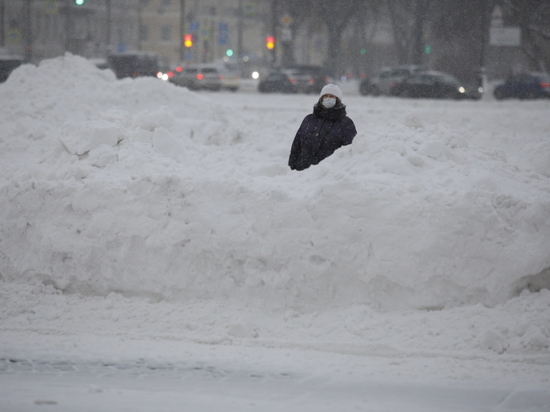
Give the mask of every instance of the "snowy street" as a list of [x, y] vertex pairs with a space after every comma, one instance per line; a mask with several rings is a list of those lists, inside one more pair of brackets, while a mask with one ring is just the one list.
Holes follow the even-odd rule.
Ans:
[[107, 360], [81, 361], [43, 358], [38, 360], [2, 359], [0, 365], [0, 379], [3, 410], [16, 411], [52, 410], [59, 411], [113, 411], [130, 410], [145, 411], [161, 409], [165, 411], [190, 410], [196, 411], [229, 410], [253, 411], [260, 410], [276, 411], [282, 409], [296, 411], [396, 411], [405, 409], [409, 411], [497, 411], [544, 410], [550, 400], [549, 393], [536, 385], [486, 385], [480, 389], [477, 383], [449, 382], [424, 382], [422, 378], [414, 382], [397, 378], [351, 377], [336, 373], [320, 374], [308, 372], [290, 373], [276, 366], [268, 370], [246, 369], [248, 365], [239, 361], [207, 363], [190, 361], [171, 363], [138, 359], [113, 362]]
[[549, 412], [550, 400], [550, 101], [462, 101], [360, 97], [356, 82], [342, 83], [343, 101], [359, 132], [352, 143], [304, 172], [291, 171], [286, 164], [295, 132], [318, 99], [315, 95], [262, 95], [249, 83], [239, 93], [192, 92], [156, 79], [119, 80], [80, 57], [67, 55], [32, 66], [21, 66], [0, 87], [0, 100], [8, 103], [0, 114], [0, 412], [55, 411], [188, 411]]

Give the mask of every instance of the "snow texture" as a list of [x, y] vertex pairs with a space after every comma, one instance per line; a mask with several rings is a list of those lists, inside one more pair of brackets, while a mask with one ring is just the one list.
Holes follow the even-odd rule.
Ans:
[[[541, 394], [550, 386], [550, 102], [438, 101], [361, 97], [344, 82], [344, 100], [359, 132], [353, 143], [319, 164], [299, 173], [286, 166], [292, 138], [303, 117], [310, 112], [317, 96], [260, 95], [254, 92], [198, 94], [152, 78], [116, 80], [112, 72], [97, 69], [85, 59], [69, 55], [18, 68], [0, 88], [3, 109], [0, 115], [0, 347], [6, 356], [49, 358], [66, 346], [112, 359], [128, 352], [136, 356], [183, 356], [171, 341], [193, 348], [208, 344], [227, 348], [245, 346], [290, 367], [294, 363], [281, 360], [281, 348], [301, 352], [304, 369], [334, 374], [331, 361], [341, 357], [341, 368], [359, 374], [367, 368], [369, 373], [414, 378], [535, 384], [543, 406], [531, 404], [532, 410], [550, 409], [550, 401]], [[129, 347], [111, 342], [117, 338], [153, 342], [147, 351], [135, 342]], [[247, 359], [240, 352], [226, 358]], [[109, 341], [112, 349], [97, 349]], [[0, 367], [0, 377], [11, 369]], [[194, 349], [207, 357], [208, 350]]]

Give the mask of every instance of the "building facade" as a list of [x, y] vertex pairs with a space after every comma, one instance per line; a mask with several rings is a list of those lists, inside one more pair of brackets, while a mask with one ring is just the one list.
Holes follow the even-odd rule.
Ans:
[[[222, 2], [213, 0], [144, 0], [142, 4], [141, 16], [140, 45], [142, 50], [156, 53], [162, 66], [171, 67], [179, 64], [204, 63], [226, 58], [248, 57], [257, 58], [264, 57], [267, 53], [264, 42], [267, 35], [271, 17], [269, 13], [269, 0], [226, 0]], [[183, 44], [183, 38], [187, 34], [190, 38], [187, 45]]]
[[[105, 58], [110, 54], [137, 51], [157, 53], [161, 66], [168, 68], [183, 63], [210, 62], [227, 56], [232, 57], [249, 55], [255, 58], [264, 57], [268, 54], [264, 43], [271, 21], [269, 0], [148, 0], [86, 0], [80, 5], [74, 0], [0, 0], [0, 47], [4, 53], [24, 56], [26, 61], [35, 62], [60, 55], [67, 51], [93, 59]], [[183, 37], [186, 33], [192, 35], [193, 43], [188, 47], [183, 46]]]

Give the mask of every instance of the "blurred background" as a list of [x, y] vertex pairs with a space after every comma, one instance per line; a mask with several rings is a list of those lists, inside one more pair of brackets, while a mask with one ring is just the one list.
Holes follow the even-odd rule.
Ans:
[[96, 61], [98, 66], [109, 65], [110, 56], [146, 56], [162, 71], [172, 70], [176, 67], [224, 60], [240, 67], [242, 73], [256, 71], [274, 66], [317, 65], [324, 67], [329, 75], [337, 79], [364, 78], [386, 67], [401, 65], [416, 65], [449, 73], [466, 82], [481, 81], [482, 77], [502, 78], [528, 70], [546, 72], [550, 64], [550, 0], [201, 0], [0, 0], [0, 54], [3, 61], [38, 63], [42, 60], [70, 52]]

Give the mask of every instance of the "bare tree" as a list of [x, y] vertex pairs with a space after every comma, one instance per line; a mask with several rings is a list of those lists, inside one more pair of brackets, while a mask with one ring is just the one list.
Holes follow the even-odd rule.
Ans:
[[295, 63], [295, 49], [294, 47], [296, 34], [300, 28], [306, 21], [312, 17], [312, 2], [309, 0], [284, 0], [283, 8], [283, 12], [290, 16], [290, 22], [285, 29], [289, 30], [291, 37], [285, 41], [282, 42], [282, 65]]
[[439, 0], [433, 7], [431, 15], [430, 32], [433, 40], [439, 47], [433, 60], [433, 65], [440, 70], [452, 73], [463, 80], [473, 83], [475, 79], [479, 80], [485, 65], [485, 57], [488, 41], [490, 15], [494, 6], [495, 0], [460, 0], [458, 4], [456, 0]]
[[338, 1], [332, 0], [318, 0], [313, 3], [318, 9], [322, 19], [327, 27], [328, 37], [327, 60], [326, 64], [328, 72], [332, 75], [336, 75], [339, 66], [343, 65], [340, 59], [341, 53], [341, 39], [344, 30], [350, 22], [353, 16], [359, 11], [365, 8], [368, 0], [342, 0]]
[[408, 63], [421, 64], [424, 50], [424, 33], [428, 25], [430, 17], [429, 12], [434, 0], [387, 0], [387, 4], [391, 19], [398, 62], [402, 64]]
[[547, 71], [550, 67], [550, 0], [502, 0], [502, 6], [506, 17], [511, 25], [515, 25], [520, 27], [522, 35], [522, 50], [529, 59], [536, 70]]

